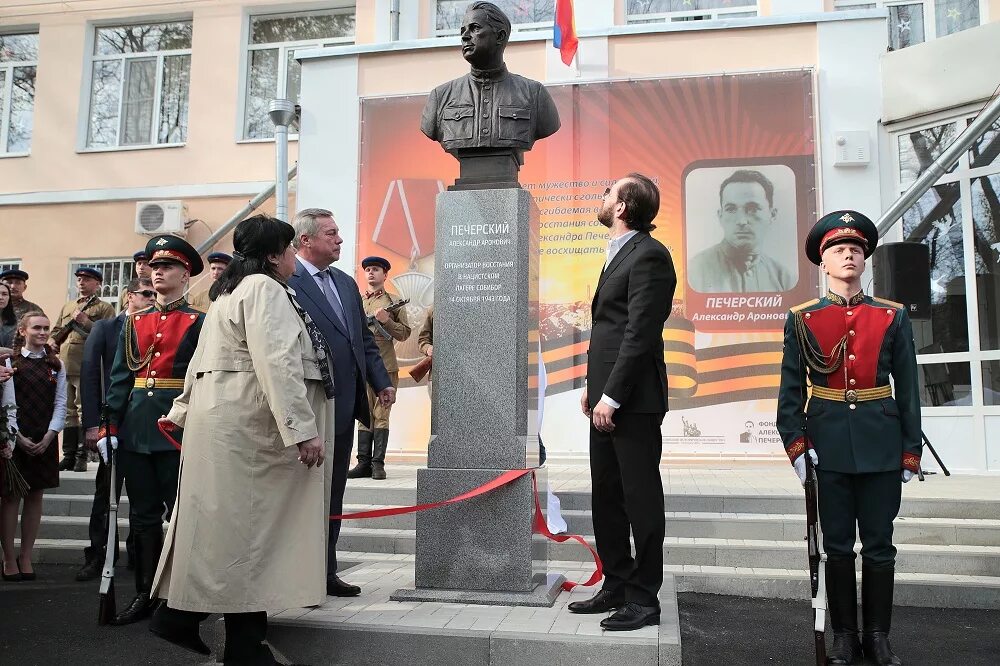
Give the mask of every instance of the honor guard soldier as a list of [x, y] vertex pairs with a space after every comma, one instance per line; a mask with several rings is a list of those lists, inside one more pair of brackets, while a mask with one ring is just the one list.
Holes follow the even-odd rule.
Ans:
[[190, 298], [190, 304], [197, 309], [207, 313], [211, 303], [209, 292], [213, 284], [217, 281], [219, 277], [228, 266], [232, 260], [231, 256], [223, 252], [213, 252], [208, 255], [206, 259], [208, 264], [210, 281], [207, 287], [202, 291]]
[[[385, 280], [391, 268], [390, 262], [381, 257], [374, 256], [363, 259], [362, 266], [366, 275], [367, 289], [364, 293], [363, 304], [369, 328], [373, 334], [381, 356], [394, 388], [398, 388], [398, 364], [394, 345], [395, 341], [406, 341], [412, 332], [405, 311], [400, 305], [400, 297], [385, 290]], [[359, 423], [357, 464], [348, 473], [348, 478], [370, 478], [378, 480], [385, 480], [384, 460], [387, 448], [391, 405], [385, 407], [369, 385], [367, 395], [372, 421], [371, 429]]]
[[21, 269], [8, 269], [0, 274], [0, 280], [9, 287], [11, 294], [11, 300], [16, 320], [18, 324], [25, 313], [34, 311], [45, 312], [42, 308], [36, 304], [24, 299], [23, 295], [27, 288], [26, 284], [29, 278], [29, 274]]
[[84, 266], [77, 269], [75, 274], [79, 296], [65, 304], [55, 322], [48, 344], [58, 352], [66, 370], [67, 386], [67, 409], [63, 442], [63, 457], [58, 468], [62, 471], [86, 472], [88, 451], [82, 444], [80, 428], [80, 416], [82, 412], [81, 383], [81, 371], [85, 342], [91, 331], [95, 321], [114, 318], [116, 314], [114, 307], [100, 299], [100, 290], [103, 283], [103, 274], [95, 268]]
[[125, 320], [114, 363], [107, 398], [111, 432], [102, 432], [98, 447], [106, 458], [107, 443], [116, 449], [120, 435], [119, 461], [125, 474], [131, 507], [130, 520], [135, 542], [135, 575], [137, 596], [116, 619], [115, 624], [129, 624], [148, 617], [152, 610], [150, 593], [162, 546], [164, 506], [169, 516], [175, 500], [181, 451], [158, 430], [157, 420], [170, 411], [173, 401], [182, 391], [188, 365], [195, 351], [205, 315], [189, 305], [183, 296], [190, 277], [202, 272], [203, 264], [198, 252], [182, 239], [169, 235], [152, 238], [147, 246], [156, 301], [152, 307], [130, 316]]
[[[819, 516], [826, 556], [826, 585], [834, 641], [828, 664], [861, 664], [862, 654], [876, 664], [901, 664], [888, 643], [892, 606], [896, 547], [892, 544], [893, 522], [900, 508], [901, 488], [919, 469], [922, 442], [917, 367], [911, 323], [903, 305], [863, 294], [861, 284], [865, 261], [877, 247], [878, 232], [871, 220], [857, 211], [838, 211], [822, 217], [807, 236], [806, 256], [827, 275], [828, 295], [791, 308], [786, 321], [776, 427], [801, 482], [807, 475], [805, 455], [809, 455], [817, 471]], [[862, 642], [858, 637], [854, 543], [856, 531], [860, 534], [862, 563]]]

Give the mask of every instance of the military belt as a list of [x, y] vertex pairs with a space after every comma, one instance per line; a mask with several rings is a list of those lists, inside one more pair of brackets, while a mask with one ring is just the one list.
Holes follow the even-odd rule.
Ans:
[[139, 389], [184, 389], [184, 379], [168, 378], [160, 378], [148, 377], [146, 378], [136, 378], [134, 384], [134, 388]]
[[888, 398], [892, 396], [892, 389], [890, 385], [886, 385], [871, 388], [853, 389], [831, 389], [827, 387], [819, 386], [813, 386], [811, 389], [811, 396], [817, 398], [834, 401], [852, 403]]

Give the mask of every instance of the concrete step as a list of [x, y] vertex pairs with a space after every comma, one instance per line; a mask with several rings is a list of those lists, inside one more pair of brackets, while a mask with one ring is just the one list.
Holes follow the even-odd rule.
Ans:
[[[43, 498], [43, 515], [50, 516], [63, 516], [90, 517], [93, 501], [93, 494], [88, 495], [66, 494], [51, 494], [47, 492]], [[127, 515], [129, 503], [127, 496], [122, 496], [119, 505], [119, 515]]]
[[[85, 540], [89, 538], [89, 517], [69, 516], [43, 515], [39, 530], [39, 537], [50, 539], [76, 539]], [[129, 528], [128, 515], [120, 512], [117, 523], [119, 528], [119, 538], [124, 539]]]

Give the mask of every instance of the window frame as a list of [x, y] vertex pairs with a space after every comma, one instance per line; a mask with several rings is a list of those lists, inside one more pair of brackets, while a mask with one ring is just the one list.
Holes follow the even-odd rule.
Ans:
[[[937, 31], [937, 0], [834, 0], [834, 11], [843, 10], [851, 10], [873, 4], [878, 8], [883, 8], [887, 9], [892, 6], [911, 5], [923, 5], [924, 40], [918, 44], [927, 42], [938, 38]], [[989, 0], [978, 0], [979, 10], [979, 25], [981, 26], [989, 22]], [[891, 27], [887, 23], [887, 30]]]
[[[294, 4], [276, 7], [258, 6], [245, 8], [242, 21], [241, 40], [241, 54], [235, 139], [237, 143], [265, 143], [274, 141], [274, 137], [248, 137], [246, 127], [248, 106], [249, 78], [251, 70], [251, 52], [256, 51], [277, 49], [279, 63], [286, 63], [290, 51], [293, 55], [295, 50], [348, 45], [356, 43], [356, 34], [350, 37], [307, 40], [296, 40], [263, 44], [251, 44], [253, 19], [262, 17], [275, 18], [293, 17], [308, 14], [353, 14], [357, 18], [357, 2], [341, 2], [337, 3], [310, 4], [300, 5]], [[287, 64], [278, 68], [278, 95], [287, 95]], [[289, 140], [298, 140], [298, 133], [289, 127]]]
[[[751, 5], [724, 8], [680, 10], [671, 12], [663, 12], [632, 14], [628, 13], [626, 0], [625, 25], [637, 25], [657, 23], [667, 23], [684, 22], [688, 20], [696, 20], [700, 17], [705, 17], [700, 20], [723, 20], [738, 14], [734, 18], [753, 18], [760, 17], [760, 0]], [[753, 12], [753, 17], [744, 15]]]
[[[126, 79], [125, 72], [125, 62], [129, 59], [145, 59], [156, 58], [156, 65], [153, 112], [150, 133], [151, 140], [158, 136], [164, 59], [173, 56], [188, 55], [193, 67], [193, 36], [192, 46], [186, 49], [178, 49], [120, 54], [102, 55], [94, 54], [98, 29], [164, 23], [188, 22], [192, 24], [192, 35], [194, 27], [193, 15], [180, 15], [162, 15], [131, 17], [126, 19], [88, 22], [82, 80], [80, 109], [86, 111], [79, 114], [77, 153], [96, 153], [185, 147], [187, 142], [176, 142], [158, 143], [154, 141], [143, 144], [121, 145], [121, 113], [124, 101], [123, 93]], [[118, 125], [116, 131], [116, 144], [112, 146], [89, 146], [93, 93], [93, 80], [94, 62], [115, 60], [122, 61], [122, 72], [118, 95]], [[190, 105], [191, 82], [189, 72], [188, 85], [188, 102]], [[188, 121], [190, 130], [190, 115]]]
[[[461, 33], [459, 28], [437, 29], [438, 0], [431, 0], [430, 25], [431, 30], [430, 33], [433, 38], [450, 37], [458, 36]], [[544, 30], [552, 30], [553, 25], [552, 21], [539, 21], [541, 22], [519, 23], [512, 23], [511, 30], [512, 34], [522, 32], [536, 32]]]
[[[917, 354], [917, 365], [930, 365], [952, 363], [968, 363], [971, 382], [971, 404], [958, 406], [922, 406], [921, 410], [931, 410], [934, 416], [965, 416], [1000, 415], [1000, 405], [986, 405], [984, 399], [983, 362], [1000, 360], [1000, 349], [983, 349], [979, 310], [975, 305], [980, 299], [979, 289], [976, 281], [975, 226], [972, 207], [972, 187], [975, 180], [990, 175], [1000, 174], [1000, 159], [984, 167], [970, 168], [970, 150], [964, 150], [953, 170], [940, 176], [934, 184], [958, 183], [960, 188], [960, 203], [962, 214], [963, 275], [966, 301], [966, 325], [968, 329], [969, 351]], [[913, 183], [901, 184], [900, 175], [899, 139], [912, 132], [957, 123], [960, 133], [983, 107], [975, 105], [969, 105], [959, 109], [944, 111], [886, 127], [890, 141], [892, 194], [896, 197], [903, 193]], [[902, 239], [902, 223], [900, 218], [886, 235], [896, 239]]]
[[[27, 151], [7, 151], [11, 107], [11, 102], [13, 91], [13, 69], [20, 67], [35, 67], [37, 79], [38, 59], [32, 61], [18, 61], [0, 62], [0, 70], [5, 72], [3, 85], [0, 91], [0, 136], [0, 159], [30, 156], [31, 152], [30, 143]], [[40, 37], [38, 28], [13, 28], [0, 32], [4, 36], [34, 35]], [[34, 115], [35, 101], [32, 96], [32, 115]]]

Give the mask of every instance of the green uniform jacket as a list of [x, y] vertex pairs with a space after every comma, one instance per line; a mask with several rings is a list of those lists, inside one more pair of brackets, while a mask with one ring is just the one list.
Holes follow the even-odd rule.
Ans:
[[[789, 458], [792, 462], [808, 448], [816, 449], [820, 470], [846, 473], [868, 473], [907, 469], [916, 472], [919, 466], [922, 443], [917, 365], [911, 324], [904, 307], [894, 302], [858, 294], [848, 301], [831, 292], [826, 297], [813, 300], [791, 309], [786, 320], [777, 415], [777, 427]], [[870, 389], [889, 385], [892, 376], [894, 397], [850, 402], [811, 397], [811, 385], [833, 389]], [[817, 371], [817, 366], [836, 366], [830, 373]], [[807, 370], [810, 391], [804, 384]]]
[[[166, 306], [156, 305], [130, 316], [123, 327], [114, 362], [107, 398], [112, 434], [119, 434], [120, 446], [124, 449], [140, 453], [177, 450], [158, 430], [157, 420], [170, 412], [174, 398], [181, 394], [187, 369], [196, 349], [205, 314], [189, 306], [186, 300], [181, 299]], [[179, 433], [174, 437], [180, 441]]]

